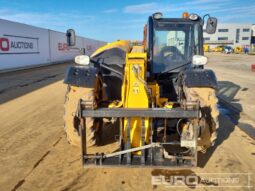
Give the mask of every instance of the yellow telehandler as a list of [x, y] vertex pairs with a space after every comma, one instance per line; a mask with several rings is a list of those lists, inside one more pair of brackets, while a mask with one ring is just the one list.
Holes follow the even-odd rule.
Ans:
[[[217, 87], [217, 81], [213, 70], [203, 69], [208, 60], [203, 55], [203, 26], [207, 15], [206, 29], [207, 33], [212, 34], [216, 31], [217, 19], [206, 14], [203, 18], [195, 14], [184, 13], [182, 18], [164, 18], [162, 14], [158, 12], [149, 17], [144, 29], [144, 38], [141, 44], [128, 41], [117, 41], [106, 45], [100, 48], [90, 56], [81, 55], [74, 58], [77, 65], [69, 67], [64, 82], [68, 86], [65, 102], [65, 132], [70, 143], [81, 147], [82, 155], [82, 160], [84, 167], [99, 166], [132, 166], [183, 167], [193, 167], [197, 165], [197, 152], [206, 152], [207, 148], [213, 146], [217, 137], [218, 119], [219, 112], [217, 108], [217, 100], [215, 92]], [[75, 32], [72, 28], [67, 33], [67, 42], [70, 47], [75, 47]], [[112, 141], [105, 139], [111, 137]]]

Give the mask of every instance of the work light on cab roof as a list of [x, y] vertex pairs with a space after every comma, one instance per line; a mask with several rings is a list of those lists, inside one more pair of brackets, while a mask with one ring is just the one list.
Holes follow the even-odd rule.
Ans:
[[196, 14], [191, 14], [189, 17], [189, 19], [194, 21], [197, 20], [198, 20], [199, 16]]
[[157, 12], [152, 15], [154, 19], [160, 19], [164, 16], [163, 15], [161, 12]]

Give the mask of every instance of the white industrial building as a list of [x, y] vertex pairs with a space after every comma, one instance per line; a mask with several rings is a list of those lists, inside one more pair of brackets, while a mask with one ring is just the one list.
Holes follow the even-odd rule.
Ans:
[[249, 47], [251, 46], [252, 34], [255, 35], [255, 29], [254, 25], [250, 24], [226, 24], [220, 23], [222, 24], [218, 24], [217, 29], [215, 34], [208, 34], [204, 31], [204, 44], [208, 44], [212, 47], [222, 45], [227, 45], [233, 47], [239, 46], [244, 47]]
[[75, 56], [80, 54], [79, 48], [85, 48], [88, 55], [92, 54], [97, 48], [107, 43], [105, 42], [88, 38], [77, 36], [76, 41], [76, 49], [69, 49], [66, 42], [66, 34], [64, 33], [32, 26], [20, 23], [0, 19], [0, 73], [7, 71], [26, 68], [39, 66], [62, 62], [64, 61], [73, 60]]

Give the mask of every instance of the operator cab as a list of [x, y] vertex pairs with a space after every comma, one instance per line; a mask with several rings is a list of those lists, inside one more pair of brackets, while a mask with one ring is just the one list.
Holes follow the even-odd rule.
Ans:
[[154, 23], [154, 30], [153, 53], [153, 73], [161, 73], [177, 69], [182, 66], [192, 62], [192, 56], [197, 54], [201, 55], [202, 53], [200, 48], [202, 43], [199, 35], [200, 31], [199, 30], [199, 23], [197, 22], [191, 23], [193, 22], [180, 22], [166, 21], [162, 20], [162, 21]]
[[182, 71], [190, 69], [203, 68], [203, 65], [207, 63], [207, 58], [203, 56], [203, 31], [204, 19], [206, 15], [209, 17], [205, 31], [210, 34], [212, 34], [216, 31], [217, 23], [217, 19], [209, 16], [207, 14], [202, 18], [195, 14], [184, 13], [182, 18], [163, 18], [161, 13], [156, 13], [149, 17], [148, 22], [144, 29], [144, 48], [145, 46], [148, 57], [148, 68], [150, 76], [149, 75], [148, 81], [155, 81], [159, 84], [162, 97], [166, 97], [173, 101], [177, 100], [177, 85], [178, 77]]
[[[147, 39], [144, 39], [146, 42], [145, 46], [149, 57], [150, 67], [150, 73], [156, 76], [160, 74], [169, 73], [177, 73], [184, 69], [184, 68], [191, 67], [194, 54], [195, 55], [203, 55], [203, 27], [204, 19], [201, 19], [198, 15], [194, 14], [188, 15], [188, 13], [184, 13], [183, 18], [162, 18], [162, 13], [156, 13], [149, 17], [146, 32]], [[210, 34], [215, 32], [217, 24], [217, 19], [209, 17], [210, 22], [206, 22], [212, 25], [205, 28]]]

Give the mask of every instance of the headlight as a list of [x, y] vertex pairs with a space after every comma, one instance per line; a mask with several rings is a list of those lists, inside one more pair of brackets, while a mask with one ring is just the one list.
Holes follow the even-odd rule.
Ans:
[[89, 65], [90, 61], [90, 57], [86, 55], [78, 55], [80, 56], [76, 56], [75, 59], [75, 63], [81, 65]]
[[192, 64], [201, 66], [202, 65], [206, 65], [208, 60], [207, 57], [199, 55], [194, 55], [192, 60]]
[[191, 14], [189, 17], [189, 19], [194, 21], [198, 19], [198, 15], [196, 14]]

